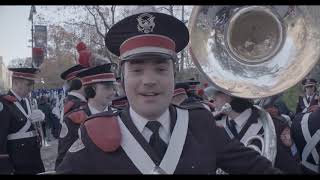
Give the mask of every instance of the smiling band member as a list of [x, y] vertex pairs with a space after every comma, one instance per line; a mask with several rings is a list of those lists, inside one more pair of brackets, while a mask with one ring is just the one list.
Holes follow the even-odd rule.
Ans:
[[280, 173], [278, 169], [272, 168], [271, 162], [254, 151], [245, 147], [239, 142], [230, 139], [223, 129], [216, 126], [212, 114], [204, 108], [180, 108], [171, 104], [175, 82], [174, 64], [177, 59], [177, 53], [187, 46], [189, 39], [189, 33], [184, 23], [172, 16], [152, 11], [144, 11], [130, 16], [115, 24], [108, 32], [106, 38], [106, 45], [113, 54], [119, 56], [124, 90], [128, 98], [129, 106], [119, 113], [101, 113], [89, 118], [81, 125], [79, 143], [73, 145], [58, 168], [56, 173], [92, 174], [214, 174], [218, 166], [230, 173]]

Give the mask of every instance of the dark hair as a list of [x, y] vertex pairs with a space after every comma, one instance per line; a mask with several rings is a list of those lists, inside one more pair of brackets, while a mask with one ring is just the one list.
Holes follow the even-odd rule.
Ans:
[[70, 83], [70, 87], [69, 91], [76, 90], [77, 90], [81, 89], [82, 85], [82, 83], [80, 79], [73, 79], [73, 81], [72, 79]]
[[237, 97], [233, 97], [230, 103], [231, 106], [234, 111], [238, 113], [242, 113], [244, 111], [249, 108], [252, 108], [253, 106], [253, 102], [250, 100]]
[[88, 99], [93, 98], [95, 97], [96, 93], [92, 85], [87, 85], [89, 86], [85, 86], [84, 89], [85, 95]]

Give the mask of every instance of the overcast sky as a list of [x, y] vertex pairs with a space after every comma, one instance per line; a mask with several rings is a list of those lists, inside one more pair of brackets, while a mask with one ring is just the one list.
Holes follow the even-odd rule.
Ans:
[[[31, 21], [28, 20], [29, 15], [31, 7], [30, 5], [28, 6], [0, 6], [0, 56], [2, 56], [5, 63], [7, 66], [11, 60], [17, 58], [24, 58], [31, 57]], [[50, 22], [58, 22], [72, 17], [74, 12], [70, 12], [71, 14], [67, 16], [65, 14], [61, 14], [62, 10], [57, 10], [57, 7], [63, 7], [61, 6], [36, 6], [37, 10], [37, 15], [42, 16], [46, 19], [50, 19]], [[118, 6], [118, 8], [136, 8], [136, 6]], [[34, 24], [41, 24], [37, 21], [37, 17]], [[81, 12], [76, 12], [76, 14], [81, 14]], [[47, 25], [46, 23], [40, 25]], [[188, 7], [186, 5], [186, 10]]]
[[31, 47], [31, 43], [27, 40], [31, 40], [31, 21], [28, 21], [29, 14], [31, 6], [0, 6], [0, 56], [2, 56], [5, 63], [8, 65], [9, 61], [14, 58], [23, 58], [31, 56]]

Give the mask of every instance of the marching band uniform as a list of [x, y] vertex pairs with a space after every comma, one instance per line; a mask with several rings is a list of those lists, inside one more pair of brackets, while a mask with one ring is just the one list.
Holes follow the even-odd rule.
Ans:
[[[67, 128], [67, 132], [62, 132], [66, 135], [64, 137], [60, 137], [59, 141], [58, 150], [58, 156], [56, 162], [56, 168], [61, 162], [65, 154], [74, 142], [79, 138], [78, 131], [80, 125], [85, 119], [94, 114], [101, 113], [101, 112], [94, 108], [90, 103], [86, 103], [76, 109], [65, 114], [64, 119]], [[86, 69], [76, 74], [76, 77], [80, 78], [83, 86], [90, 85], [94, 83], [111, 82], [115, 82], [114, 73], [109, 70], [111, 66], [107, 65], [102, 65]], [[110, 106], [106, 106], [105, 112], [111, 110]]]
[[[302, 113], [306, 113], [308, 110], [308, 108], [314, 105], [318, 105], [318, 94], [315, 92], [312, 96], [307, 96], [306, 94], [303, 96], [299, 96], [298, 103], [296, 109], [296, 114]], [[314, 79], [304, 79], [302, 82], [303, 87], [306, 88], [308, 86], [314, 86], [316, 91], [316, 87], [317, 81]]]
[[320, 139], [320, 120], [319, 122], [320, 114], [320, 110], [316, 109], [314, 112], [310, 112], [303, 114], [298, 114], [294, 119], [291, 127], [292, 133], [292, 137], [295, 143], [296, 143], [297, 149], [300, 155], [303, 173], [312, 174], [320, 173], [319, 169]]
[[[79, 138], [70, 148], [63, 161], [57, 169], [57, 173], [94, 174], [148, 174], [153, 173], [164, 174], [213, 174], [218, 166], [231, 173], [279, 173], [278, 169], [272, 168], [270, 161], [260, 155], [256, 152], [243, 146], [240, 142], [229, 138], [223, 129], [216, 126], [211, 113], [204, 108], [191, 107], [184, 109], [170, 105], [157, 121], [150, 122], [141, 116], [129, 106], [125, 110], [118, 112], [105, 112], [92, 116], [81, 125]], [[162, 13], [149, 12], [135, 14], [124, 19], [113, 26], [108, 32], [106, 39], [107, 46], [110, 51], [120, 57], [122, 61], [128, 61], [145, 53], [171, 58], [188, 44], [188, 31], [184, 24], [176, 18]], [[172, 31], [169, 27], [174, 27], [176, 31]]]
[[[89, 104], [91, 103], [87, 103], [72, 111], [65, 114], [64, 119], [67, 128], [67, 132], [64, 132], [65, 136], [64, 137], [60, 137], [59, 141], [58, 150], [58, 156], [56, 162], [56, 167], [59, 165], [68, 150], [75, 141], [79, 138], [78, 131], [80, 125], [85, 119], [94, 114], [102, 113]], [[94, 83], [111, 82], [115, 82], [114, 73], [110, 71], [111, 66], [107, 65], [102, 65], [86, 69], [76, 74], [76, 77], [80, 78], [83, 86], [90, 85]], [[105, 111], [111, 111], [110, 106], [107, 106]]]
[[[74, 123], [80, 121], [88, 116], [85, 114], [89, 112], [85, 107], [87, 103], [86, 98], [81, 93], [75, 92], [71, 90], [65, 98], [64, 101], [63, 111], [61, 112], [60, 123], [61, 127], [59, 135], [58, 151], [58, 155], [55, 164], [55, 169], [63, 159], [65, 153], [75, 140], [77, 138], [77, 134], [79, 126]], [[76, 77], [77, 73], [87, 69], [78, 64], [73, 66], [62, 73], [60, 77], [64, 80], [73, 83], [78, 83], [80, 87], [77, 87], [78, 90], [82, 86], [81, 81]], [[76, 137], [73, 136], [75, 133]]]
[[[230, 138], [240, 140], [243, 144], [249, 138], [258, 135], [263, 137], [264, 131], [262, 124], [257, 120], [260, 118], [258, 109], [254, 107], [247, 109], [240, 114], [235, 120], [230, 120], [228, 116], [222, 116], [222, 119], [217, 121], [217, 124], [224, 127], [230, 137]], [[278, 168], [284, 172], [289, 173], [296, 174], [301, 173], [301, 168], [298, 163], [294, 158], [291, 153], [292, 140], [290, 133], [290, 128], [287, 122], [273, 119], [274, 124], [277, 137], [277, 153], [275, 161], [274, 167]], [[253, 143], [261, 149], [261, 143], [253, 141]]]
[[[115, 114], [98, 114], [85, 121], [85, 122], [80, 128], [81, 135], [77, 142], [73, 144], [62, 163], [57, 170], [58, 173], [90, 174], [128, 174], [151, 173], [159, 171], [158, 173], [179, 174], [214, 174], [217, 167], [220, 167], [231, 173], [274, 173], [278, 171], [272, 168], [270, 162], [260, 156], [254, 151], [241, 145], [239, 141], [230, 139], [222, 128], [217, 127], [212, 119], [212, 114], [203, 108], [197, 108], [186, 110], [177, 107], [171, 106], [168, 111], [169, 117], [164, 121], [170, 121], [170, 125], [171, 137], [164, 157], [161, 161], [147, 141], [141, 133], [141, 125], [132, 119], [137, 115], [132, 116], [131, 109], [128, 108], [119, 115]], [[114, 134], [121, 133], [121, 145], [114, 142], [120, 141]], [[182, 124], [189, 119], [189, 125]], [[178, 139], [181, 135], [183, 139]], [[174, 150], [178, 148], [178, 152]], [[182, 143], [177, 143], [181, 140]], [[117, 123], [116, 125], [110, 123]]]
[[[31, 119], [29, 118], [31, 114], [31, 108], [30, 103], [27, 98], [20, 97], [11, 89], [8, 94], [0, 96], [0, 149], [0, 173], [11, 174], [9, 173], [20, 174], [36, 174], [44, 171], [44, 168], [40, 154], [41, 140], [36, 129], [33, 124]], [[34, 81], [37, 69], [33, 68], [12, 68], [8, 70], [13, 71], [12, 77], [27, 79]]]

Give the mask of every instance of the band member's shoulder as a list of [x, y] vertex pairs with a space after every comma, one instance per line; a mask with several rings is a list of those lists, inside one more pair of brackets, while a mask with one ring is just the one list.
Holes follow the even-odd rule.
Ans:
[[89, 139], [100, 149], [105, 152], [113, 152], [117, 150], [120, 146], [121, 140], [121, 133], [120, 128], [117, 117], [119, 113], [118, 111], [107, 111], [90, 116], [82, 125], [81, 128], [81, 132], [86, 134]]
[[77, 108], [70, 111], [65, 114], [65, 117], [69, 118], [71, 121], [77, 124], [79, 124], [85, 121], [88, 117], [87, 113], [85, 111], [85, 107], [81, 106]]
[[188, 103], [181, 105], [172, 105], [178, 108], [187, 110], [191, 111], [206, 110], [208, 110], [199, 102], [196, 102], [192, 103]]
[[80, 101], [82, 100], [74, 99], [69, 99], [71, 100], [67, 100], [64, 104], [64, 114], [66, 114], [71, 111], [80, 107], [86, 104], [87, 103]]
[[0, 102], [3, 101], [1, 102], [9, 103], [13, 103], [17, 101], [17, 98], [13, 96], [4, 94], [2, 95], [0, 95]]

